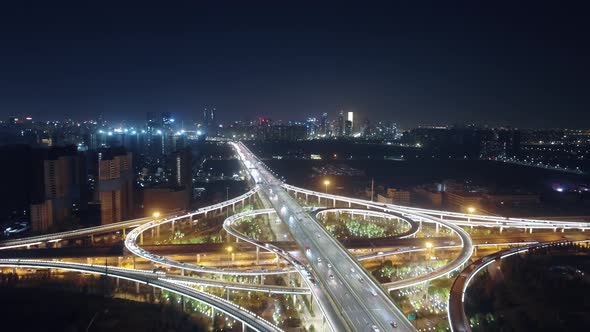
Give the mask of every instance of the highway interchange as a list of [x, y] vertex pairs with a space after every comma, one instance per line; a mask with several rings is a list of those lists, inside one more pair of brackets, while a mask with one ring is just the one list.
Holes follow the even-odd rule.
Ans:
[[[501, 230], [522, 229], [529, 233], [539, 230], [561, 232], [572, 230], [584, 231], [590, 228], [589, 224], [581, 222], [507, 218], [456, 213], [380, 204], [369, 201], [321, 193], [291, 186], [284, 183], [241, 143], [231, 143], [255, 183], [252, 190], [236, 198], [186, 214], [164, 216], [160, 219], [142, 218], [114, 224], [28, 238], [0, 242], [0, 253], [4, 250], [8, 252], [21, 248], [50, 247], [62, 241], [118, 231], [123, 233], [126, 248], [135, 255], [157, 264], [181, 271], [181, 275], [155, 275], [153, 271], [113, 268], [89, 264], [17, 259], [0, 259], [0, 266], [50, 268], [96, 273], [143, 283], [182, 294], [212, 306], [242, 322], [251, 329], [259, 331], [276, 331], [281, 329], [257, 315], [228, 301], [184, 285], [195, 285], [284, 294], [312, 294], [317, 301], [332, 331], [414, 331], [415, 329], [393, 302], [386, 291], [408, 287], [434, 279], [450, 275], [453, 271], [461, 269], [469, 260], [475, 247], [471, 237], [463, 227], [487, 227]], [[408, 247], [391, 251], [370, 253], [356, 258], [338, 241], [331, 236], [300, 202], [299, 195], [317, 198], [318, 202], [323, 199], [328, 207], [335, 207], [337, 203], [367, 209], [400, 215], [416, 224], [430, 223], [449, 230], [457, 235], [460, 243], [453, 245], [444, 245], [439, 248], [460, 247], [459, 254], [446, 265], [429, 273], [413, 278], [379, 285], [358, 261], [384, 256], [424, 250], [424, 248]], [[236, 204], [241, 204], [257, 195], [268, 209], [232, 215], [223, 224], [224, 230], [234, 237], [274, 254], [289, 264], [286, 268], [220, 268], [182, 262], [152, 253], [141, 247], [144, 232], [165, 226], [174, 228], [174, 223], [192, 222], [195, 217], [230, 209], [234, 212]], [[289, 231], [281, 237], [294, 240], [297, 246], [287, 251], [282, 247], [252, 239], [236, 230], [231, 224], [238, 219], [257, 214], [276, 214]], [[307, 287], [256, 285], [184, 276], [185, 271], [206, 274], [254, 276], [299, 274]], [[510, 238], [509, 234], [495, 236]]]

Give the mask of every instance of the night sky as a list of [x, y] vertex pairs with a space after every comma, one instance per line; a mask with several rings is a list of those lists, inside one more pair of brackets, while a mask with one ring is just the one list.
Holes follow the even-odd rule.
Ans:
[[373, 120], [393, 120], [405, 127], [418, 125], [472, 123], [526, 127], [590, 127], [589, 21], [585, 7], [563, 2], [477, 1], [453, 2], [384, 1], [362, 6], [341, 2], [297, 1], [246, 1], [224, 2], [181, 1], [141, 2], [121, 1], [32, 2], [15, 0], [0, 2], [0, 117], [29, 115], [42, 119], [62, 119], [66, 117], [82, 120], [96, 117], [101, 112], [109, 120], [144, 119], [146, 111], [169, 111], [186, 120], [196, 120], [204, 106], [216, 107], [221, 120], [250, 119], [265, 115], [274, 119], [301, 119], [327, 112], [332, 119], [340, 109], [358, 111]]

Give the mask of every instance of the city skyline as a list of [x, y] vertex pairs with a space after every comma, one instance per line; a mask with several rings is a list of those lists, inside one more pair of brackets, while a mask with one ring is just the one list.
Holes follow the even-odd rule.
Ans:
[[364, 114], [375, 121], [391, 120], [405, 127], [440, 124], [475, 123], [493, 126], [584, 128], [590, 119], [585, 91], [588, 85], [587, 47], [584, 34], [586, 24], [576, 6], [565, 8], [536, 3], [526, 4], [467, 5], [460, 8], [433, 3], [421, 5], [393, 4], [362, 7], [345, 4], [270, 4], [254, 6], [229, 2], [213, 4], [182, 3], [164, 8], [145, 2], [125, 5], [104, 4], [37, 5], [33, 7], [16, 4], [6, 5], [0, 17], [0, 35], [4, 45], [0, 65], [0, 116], [27, 115], [44, 120], [69, 117], [84, 121], [100, 113], [114, 121], [129, 119], [143, 120], [146, 112], [170, 112], [186, 119], [196, 119], [205, 106], [215, 105], [220, 121], [265, 117], [288, 121], [328, 113], [331, 119], [341, 110]]

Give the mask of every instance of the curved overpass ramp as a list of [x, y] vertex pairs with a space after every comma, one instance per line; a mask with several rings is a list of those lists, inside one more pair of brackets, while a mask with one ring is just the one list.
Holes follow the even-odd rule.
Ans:
[[160, 279], [158, 276], [145, 271], [117, 268], [111, 268], [103, 266], [60, 262], [56, 262], [29, 260], [0, 260], [0, 266], [15, 267], [57, 269], [86, 273], [91, 273], [128, 280], [163, 289], [184, 296], [211, 306], [231, 317], [239, 321], [256, 331], [282, 331], [281, 329], [269, 322], [246, 309], [223, 299], [208, 293], [196, 290], [190, 287]]

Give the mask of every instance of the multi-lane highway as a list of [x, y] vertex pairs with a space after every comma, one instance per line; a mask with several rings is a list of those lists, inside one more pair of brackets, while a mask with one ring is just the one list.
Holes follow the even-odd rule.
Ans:
[[411, 331], [415, 330], [403, 314], [393, 303], [387, 294], [354, 257], [314, 219], [281, 187], [283, 183], [267, 170], [260, 162], [242, 143], [234, 144], [240, 158], [244, 161], [260, 188], [260, 194], [266, 195], [281, 219], [288, 226], [292, 237], [305, 252], [312, 275], [313, 293], [321, 306], [333, 330], [340, 331]]

